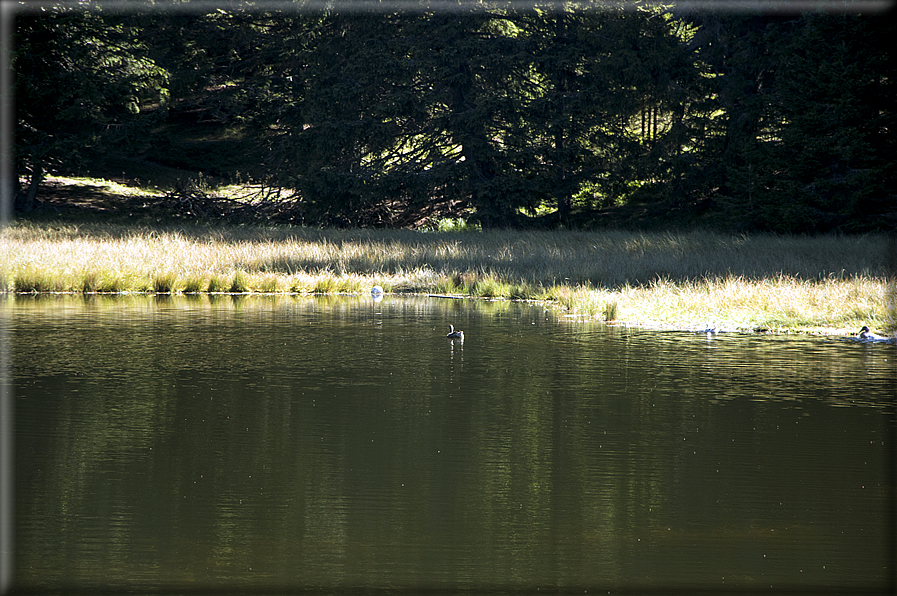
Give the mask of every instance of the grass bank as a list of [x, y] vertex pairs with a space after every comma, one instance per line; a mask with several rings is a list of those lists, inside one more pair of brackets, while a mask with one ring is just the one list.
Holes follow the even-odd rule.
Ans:
[[549, 301], [558, 308], [585, 317], [651, 327], [696, 328], [711, 325], [734, 329], [766, 329], [774, 331], [854, 332], [864, 324], [889, 334], [897, 330], [897, 284], [888, 255], [895, 248], [886, 235], [802, 237], [763, 235], [732, 236], [711, 233], [551, 232], [515, 232], [429, 233], [400, 230], [326, 230], [298, 227], [226, 227], [195, 225], [134, 227], [112, 224], [29, 223], [17, 221], [0, 232], [0, 282], [8, 291], [97, 293], [144, 292], [170, 293], [241, 292], [286, 293], [361, 293], [378, 284], [388, 292], [411, 292]]

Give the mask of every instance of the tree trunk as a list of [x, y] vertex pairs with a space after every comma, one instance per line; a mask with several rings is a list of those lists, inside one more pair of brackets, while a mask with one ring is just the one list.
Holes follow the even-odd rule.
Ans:
[[15, 204], [15, 209], [25, 213], [29, 213], [34, 210], [35, 206], [37, 193], [40, 185], [44, 177], [44, 171], [42, 166], [42, 162], [39, 160], [34, 163], [28, 188], [24, 193], [17, 189]]

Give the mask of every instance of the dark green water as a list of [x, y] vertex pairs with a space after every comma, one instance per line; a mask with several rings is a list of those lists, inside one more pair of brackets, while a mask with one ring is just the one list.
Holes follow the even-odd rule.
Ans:
[[[15, 417], [15, 589], [25, 591], [118, 589], [140, 591], [243, 590], [254, 593], [306, 590], [339, 593], [363, 588], [410, 593], [425, 591], [492, 591], [746, 590], [764, 593], [797, 588], [887, 591], [894, 588], [894, 347], [814, 338], [652, 332], [564, 320], [533, 305], [387, 297], [379, 304], [368, 298], [7, 298], [0, 303], [10, 345]], [[466, 332], [463, 344], [444, 338], [449, 322]]]

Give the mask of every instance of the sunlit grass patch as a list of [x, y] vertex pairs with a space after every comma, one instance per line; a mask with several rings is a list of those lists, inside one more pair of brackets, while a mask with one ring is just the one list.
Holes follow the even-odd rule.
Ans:
[[369, 294], [374, 284], [375, 285], [380, 285], [373, 282], [370, 276], [354, 274], [349, 274], [345, 280], [345, 291], [350, 293], [365, 294]]
[[265, 293], [274, 293], [278, 291], [278, 276], [269, 274], [268, 275], [264, 275], [259, 279], [258, 286], [258, 291]]
[[539, 296], [540, 299], [557, 303], [560, 307], [569, 311], [575, 309], [574, 292], [572, 287], [555, 284], [544, 289]]
[[857, 329], [864, 324], [874, 324], [885, 330], [889, 330], [884, 285], [876, 280], [859, 278], [845, 279], [803, 280], [791, 277], [779, 276], [773, 279], [753, 280], [737, 277], [688, 282], [675, 282], [660, 280], [646, 286], [627, 286], [613, 293], [618, 305], [618, 318], [632, 323], [652, 325], [659, 322], [684, 328], [705, 325], [721, 325], [733, 328], [783, 330], [830, 328]]
[[404, 230], [325, 230], [291, 227], [226, 227], [203, 225], [128, 227], [117, 225], [17, 222], [0, 231], [0, 268], [13, 292], [212, 292], [368, 293], [374, 284], [393, 292], [414, 292], [549, 301], [565, 311], [601, 320], [646, 325], [694, 326], [713, 321], [736, 327], [800, 328], [867, 324], [885, 332], [895, 327], [897, 290], [886, 294], [887, 240], [883, 235], [848, 237], [727, 236], [709, 233], [673, 234], [491, 231], [463, 234], [452, 231], [421, 233]]
[[510, 285], [502, 281], [493, 275], [486, 275], [484, 276], [479, 276], [469, 291], [471, 295], [484, 298], [492, 298], [507, 297], [510, 293]]
[[159, 191], [139, 186], [127, 185], [103, 178], [79, 177], [50, 176], [46, 178], [46, 182], [52, 182], [71, 187], [81, 187], [94, 188], [98, 192], [112, 196], [155, 196]]
[[120, 293], [128, 289], [122, 276], [113, 273], [100, 275], [96, 288], [97, 293]]
[[[606, 321], [613, 320], [616, 316], [608, 317], [608, 302], [605, 291], [595, 289], [589, 285], [576, 288], [573, 299], [574, 305], [574, 311], [577, 313], [600, 318]], [[615, 315], [616, 308], [614, 305], [613, 310]]]
[[301, 274], [299, 275], [294, 275], [290, 277], [287, 286], [290, 292], [294, 293], [303, 294], [314, 293], [314, 289], [316, 282], [315, 278], [313, 276], [305, 274]]
[[542, 299], [557, 303], [562, 308], [571, 314], [577, 314], [592, 317], [596, 317], [606, 321], [614, 320], [616, 316], [616, 302], [609, 308], [608, 291], [594, 288], [589, 285], [574, 286], [554, 284], [545, 290], [538, 296]]
[[313, 286], [312, 292], [318, 294], [325, 294], [338, 292], [340, 284], [337, 276], [333, 274], [321, 274], [316, 280]]
[[456, 294], [460, 289], [451, 276], [440, 276], [434, 283], [432, 290], [433, 293], [442, 294]]
[[442, 218], [437, 221], [433, 231], [440, 232], [472, 232], [481, 231], [481, 226], [478, 224], [471, 224], [461, 218]]
[[203, 277], [195, 274], [192, 274], [185, 277], [183, 283], [183, 292], [185, 293], [192, 294], [201, 293], [208, 285]]
[[16, 271], [13, 281], [13, 286], [16, 292], [23, 293], [40, 293], [62, 291], [63, 287], [61, 286], [59, 278], [46, 271], [36, 268], [26, 267]]

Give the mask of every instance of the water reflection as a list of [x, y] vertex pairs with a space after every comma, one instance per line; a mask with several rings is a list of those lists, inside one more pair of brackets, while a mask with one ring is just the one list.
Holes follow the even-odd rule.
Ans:
[[[804, 587], [886, 589], [893, 576], [890, 546], [894, 484], [892, 475], [894, 347], [809, 338], [661, 333], [563, 320], [534, 305], [409, 297], [158, 297], [8, 299], [1, 306], [13, 339], [17, 434], [17, 586], [37, 590], [82, 587], [277, 589], [370, 587], [388, 589], [759, 589]], [[463, 343], [444, 337], [449, 322], [467, 332]]]

